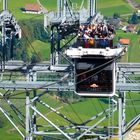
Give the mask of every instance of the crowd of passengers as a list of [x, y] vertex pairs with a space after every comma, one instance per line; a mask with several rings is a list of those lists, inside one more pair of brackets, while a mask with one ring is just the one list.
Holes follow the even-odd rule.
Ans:
[[79, 45], [85, 48], [90, 48], [94, 47], [99, 48], [109, 47], [113, 47], [113, 40], [115, 32], [114, 30], [114, 26], [110, 24], [100, 23], [97, 25], [81, 25], [79, 29], [78, 36], [78, 41]]

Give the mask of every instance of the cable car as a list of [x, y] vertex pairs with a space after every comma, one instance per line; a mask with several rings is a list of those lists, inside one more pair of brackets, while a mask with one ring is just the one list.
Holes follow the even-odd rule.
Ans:
[[75, 93], [81, 96], [90, 97], [110, 97], [114, 96], [115, 92], [115, 83], [116, 79], [115, 72], [116, 67], [115, 66], [115, 60], [122, 56], [127, 49], [128, 45], [128, 44], [123, 45], [118, 42], [117, 46], [113, 44], [113, 40], [115, 35], [114, 27], [111, 25], [101, 22], [103, 23], [99, 23], [92, 25], [83, 26], [79, 28], [79, 32], [77, 36], [77, 41], [65, 51], [65, 54], [69, 57], [74, 60], [75, 64]]

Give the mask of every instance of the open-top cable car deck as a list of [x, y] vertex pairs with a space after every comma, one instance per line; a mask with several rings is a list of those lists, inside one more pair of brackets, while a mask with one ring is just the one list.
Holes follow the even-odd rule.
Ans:
[[120, 55], [120, 56], [124, 54], [124, 53], [122, 52], [126, 50], [129, 43], [129, 42], [126, 38], [125, 41], [128, 44], [123, 44], [122, 39], [121, 39], [120, 43], [119, 40], [116, 44], [112, 41], [114, 41], [115, 33], [113, 25], [110, 25], [102, 22], [97, 25], [89, 25], [85, 26], [85, 25], [80, 26], [80, 28], [77, 36], [77, 40], [75, 44], [65, 51], [66, 55], [72, 58], [79, 58], [93, 56], [98, 56], [106, 58], [113, 58]]

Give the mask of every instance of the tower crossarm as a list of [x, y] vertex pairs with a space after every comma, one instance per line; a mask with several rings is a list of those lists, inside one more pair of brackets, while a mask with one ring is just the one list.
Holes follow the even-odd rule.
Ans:
[[[46, 89], [50, 91], [74, 91], [74, 85], [73, 83], [69, 83], [61, 85], [62, 84], [56, 84], [52, 82], [46, 82], [38, 81], [34, 82], [20, 81], [3, 81], [2, 83], [1, 81], [0, 88], [3, 89], [7, 89], [11, 90], [15, 89], [18, 90], [22, 90], [29, 89], [27, 90], [38, 89]], [[116, 90], [118, 91], [125, 92], [123, 91], [134, 92], [139, 92], [140, 90], [140, 83], [127, 83], [121, 84], [123, 83], [117, 83], [117, 85]]]
[[[72, 71], [68, 71], [68, 66], [60, 65], [54, 69], [54, 71], [49, 70], [49, 64], [41, 63], [43, 64], [37, 64], [32, 67], [32, 70], [35, 74], [36, 72], [36, 77], [37, 77], [35, 81], [26, 81], [26, 79], [14, 80], [9, 81], [4, 78], [2, 80], [0, 86], [1, 89], [13, 89], [22, 90], [26, 89], [30, 90], [35, 89], [46, 89], [52, 91], [74, 91], [74, 86], [73, 77], [66, 78], [65, 82], [64, 82], [58, 78], [55, 77], [55, 79], [47, 79], [40, 80], [39, 76], [37, 75], [41, 74], [45, 74], [46, 76], [52, 74], [50, 75], [55, 75], [59, 74], [61, 76], [68, 75], [68, 73], [72, 73]], [[120, 91], [121, 92], [125, 91], [132, 92], [139, 92], [140, 90], [140, 81], [138, 80], [140, 76], [139, 74], [140, 72], [140, 64], [136, 63], [127, 63], [121, 64], [123, 63], [118, 63], [117, 66], [118, 70], [117, 72], [116, 91]], [[19, 63], [21, 62], [18, 62], [18, 67], [17, 64], [16, 63], [12, 63], [13, 64], [11, 67], [11, 63], [8, 63], [6, 64], [7, 71], [12, 69], [12, 73], [14, 70], [13, 68], [19, 67], [20, 65], [22, 68], [22, 64]], [[21, 74], [22, 73], [24, 69], [24, 75], [28, 75], [28, 71], [31, 71], [27, 68], [29, 67], [23, 67], [23, 70], [22, 69], [16, 69], [16, 71], [19, 70], [19, 73], [21, 70]], [[124, 84], [123, 79], [123, 78], [127, 79], [125, 80], [126, 82]], [[59, 67], [59, 73], [57, 70]], [[44, 70], [41, 68], [44, 67]]]
[[1, 12], [0, 15], [0, 31], [3, 24], [4, 24], [6, 29], [6, 33], [11, 33], [11, 32], [15, 34], [15, 36], [18, 36], [16, 37], [21, 38], [21, 29], [19, 25], [18, 25], [16, 20], [12, 13], [10, 12], [11, 11], [5, 10]]

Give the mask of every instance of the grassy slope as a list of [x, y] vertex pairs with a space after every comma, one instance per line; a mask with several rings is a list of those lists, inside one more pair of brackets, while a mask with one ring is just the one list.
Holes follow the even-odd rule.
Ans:
[[0, 9], [2, 9], [2, 0], [0, 0]]
[[[108, 106], [103, 100], [93, 99], [95, 98], [91, 99], [91, 98], [81, 102], [75, 103], [71, 105], [65, 104], [67, 105], [62, 104], [59, 100], [58, 101], [55, 97], [49, 96], [46, 93], [46, 96], [43, 96], [42, 100], [52, 107], [57, 108], [62, 107], [59, 111], [65, 115], [72, 120], [79, 123], [83, 122], [88, 119], [92, 117], [98, 113], [102, 111]], [[1, 138], [3, 138], [6, 140], [20, 140], [21, 138], [19, 135], [12, 127], [9, 123], [6, 123], [5, 127], [1, 129], [0, 130]], [[64, 120], [53, 113], [49, 113], [50, 110], [43, 107], [42, 105], [38, 104], [37, 107], [40, 111], [41, 112], [46, 115], [49, 119], [55, 123], [60, 126], [67, 125], [69, 124], [64, 121]], [[127, 113], [126, 118], [127, 116], [127, 122], [133, 118], [139, 110], [137, 107], [135, 112], [134, 108], [128, 108], [127, 106]], [[140, 97], [140, 95], [135, 93], [131, 93], [129, 96], [127, 93], [127, 98], [131, 98], [130, 97], [134, 99], [139, 99]], [[38, 116], [37, 122], [41, 125], [42, 124], [48, 125], [45, 121]], [[21, 100], [16, 100], [17, 107], [22, 106], [24, 105], [24, 101], [21, 102]], [[108, 125], [108, 121], [107, 120], [100, 125]], [[118, 120], [118, 113], [115, 113], [115, 120]], [[93, 123], [97, 122], [97, 118], [94, 122], [93, 120], [91, 124], [90, 122], [89, 125], [93, 124]], [[131, 102], [129, 105], [133, 105]], [[23, 110], [23, 108], [19, 108], [22, 110]], [[78, 115], [78, 116], [76, 115], [77, 113]], [[117, 125], [116, 122], [115, 125]], [[39, 92], [41, 92], [40, 90]], [[135, 104], [137, 104], [138, 102]], [[102, 107], [101, 105], [102, 103]], [[20, 102], [22, 103], [19, 103]]]
[[[116, 0], [118, 1], [110, 0], [108, 1], [104, 0], [98, 0], [98, 10], [102, 12], [105, 16], [111, 16], [115, 13], [124, 14], [131, 13], [133, 11], [131, 7], [126, 3], [122, 0]], [[48, 1], [41, 0], [39, 1], [49, 10], [53, 10], [51, 9], [55, 10], [56, 8], [57, 0], [53, 0], [53, 3], [52, 0], [46, 0]], [[81, 0], [72, 0], [73, 2], [78, 4], [78, 7], [81, 3]], [[86, 6], [87, 4], [86, 0], [84, 5]]]
[[[49, 43], [45, 43], [39, 40], [34, 40], [36, 41], [32, 42], [32, 46], [36, 49], [36, 53], [37, 51], [38, 55], [41, 55], [41, 58], [44, 60], [49, 60], [50, 56], [50, 44]], [[35, 51], [32, 50], [33, 49], [29, 47], [28, 49], [28, 53], [30, 53], [27, 55], [32, 56], [32, 53]]]
[[140, 41], [140, 36], [135, 34], [129, 33], [125, 33], [121, 31], [118, 31], [117, 34], [118, 37], [122, 38], [126, 38], [130, 39], [130, 46], [129, 46], [127, 54], [123, 57], [122, 61], [129, 62], [140, 62], [140, 55], [139, 57], [140, 47], [139, 45]]
[[0, 129], [0, 135], [1, 139], [6, 140], [22, 140], [22, 138], [18, 133], [16, 130], [14, 130], [12, 125], [8, 122], [4, 127]]
[[103, 0], [99, 0], [98, 2], [98, 6], [99, 10], [100, 11], [106, 16], [110, 16], [114, 14], [115, 13], [124, 14], [131, 13], [133, 10], [132, 9], [125, 1], [121, 0], [115, 0], [117, 1], [111, 0], [107, 1]]
[[26, 4], [31, 3], [36, 3], [36, 0], [9, 0], [8, 3], [8, 10], [9, 8], [11, 12], [12, 11], [17, 20], [27, 19], [34, 18], [43, 18], [43, 16], [41, 15], [28, 14], [22, 13], [21, 8], [24, 8]]
[[57, 1], [55, 0], [40, 0], [41, 4], [48, 10], [50, 11], [55, 10], [56, 10], [56, 5]]
[[135, 0], [137, 4], [138, 3], [140, 6], [140, 0]]
[[[57, 0], [40, 0], [41, 3], [47, 10], [51, 11], [52, 10], [56, 10], [57, 4]], [[72, 0], [73, 3], [77, 3], [79, 6], [81, 4], [81, 0]]]
[[[122, 0], [116, 0], [118, 1], [111, 0], [107, 1], [101, 0], [99, 0], [98, 4], [98, 8], [103, 14], [107, 16], [108, 14], [110, 17], [114, 13], [120, 11], [118, 12], [122, 14], [126, 13], [130, 13], [132, 10], [130, 6]], [[43, 18], [44, 17], [40, 15], [26, 14], [22, 13], [20, 9], [24, 7], [27, 3], [34, 3], [37, 1], [35, 0], [21, 0], [17, 1], [15, 0], [11, 0], [9, 1], [8, 2], [8, 8], [12, 11], [18, 21], [19, 20], [25, 19], [29, 20], [33, 18], [35, 19], [39, 18]], [[49, 53], [49, 47], [45, 47], [43, 46], [48, 46], [48, 44], [46, 44], [37, 40], [33, 42], [33, 46], [39, 46], [36, 49], [38, 53], [39, 51], [42, 56], [43, 54], [43, 59], [46, 58], [48, 59], [49, 57], [48, 51]], [[52, 0], [40, 0], [40, 1], [48, 10], [52, 10], [56, 9], [56, 6], [57, 0], [53, 0], [53, 3]], [[78, 3], [80, 6], [81, 0], [73, 0], [74, 3]], [[31, 54], [28, 56], [31, 56], [32, 48], [31, 50], [30, 48], [28, 53]], [[87, 4], [86, 0], [85, 2], [85, 6]], [[44, 52], [47, 51], [46, 53]]]
[[[102, 8], [100, 10], [102, 14], [103, 12], [105, 16], [111, 16], [115, 13], [124, 14], [130, 13], [133, 11], [131, 9], [124, 5], [121, 5], [112, 7]], [[111, 11], [113, 12], [110, 12]]]
[[[92, 117], [98, 113], [102, 111], [103, 111], [100, 105], [101, 102], [103, 108], [106, 108], [108, 105], [103, 102], [98, 100], [99, 99], [87, 99], [87, 100], [80, 102], [72, 104], [71, 105], [67, 104], [60, 109], [59, 111], [69, 118], [70, 119], [74, 121], [74, 122], [81, 123]], [[51, 113], [47, 115], [47, 112], [46, 115], [51, 121], [60, 126], [61, 125], [69, 125], [69, 123], [64, 120], [54, 113]], [[43, 124], [45, 122], [42, 118], [41, 120], [40, 118], [39, 123]], [[97, 122], [97, 119], [96, 120]]]
[[[0, 111], [0, 117], [1, 121], [3, 120], [5, 124], [4, 123], [4, 127], [0, 128], [0, 133], [1, 139], [8, 140], [22, 140], [22, 139], [18, 132], [14, 129], [13, 128], [13, 127], [6, 119]], [[47, 92], [46, 95], [43, 96], [43, 98], [41, 98], [42, 100], [51, 106], [55, 108], [62, 106], [62, 103], [59, 101], [55, 99], [55, 97], [47, 95]], [[25, 112], [25, 100], [14, 100], [12, 101], [16, 106], [16, 107], [20, 109], [20, 111]], [[50, 110], [45, 108], [45, 109], [41, 106], [43, 105], [38, 104], [37, 107], [43, 114], [48, 114], [46, 113], [50, 112]], [[5, 109], [9, 111], [12, 109], [10, 108], [8, 108], [10, 107], [6, 105], [5, 102], [1, 101], [0, 104], [0, 106], [4, 106]], [[12, 113], [12, 116], [16, 116], [11, 112], [9, 113]], [[21, 96], [21, 95], [18, 97], [24, 97], [24, 95]], [[39, 94], [42, 91], [38, 91]], [[22, 91], [18, 92], [19, 93]]]
[[[66, 105], [61, 109], [59, 111], [72, 120], [79, 123], [83, 122], [92, 117], [98, 113], [102, 111], [104, 111], [102, 110], [108, 107], [108, 106], [104, 101], [96, 99], [88, 99], [86, 100], [81, 102], [75, 103], [71, 105]], [[139, 113], [139, 108], [130, 107], [129, 109], [128, 105], [130, 105], [132, 106], [133, 104], [138, 105], [138, 102], [129, 102], [128, 104], [127, 102], [126, 115], [126, 122], [128, 122], [133, 119], [132, 118], [136, 116], [137, 113]], [[58, 125], [68, 125], [68, 123], [61, 118], [59, 117], [54, 113], [51, 113], [47, 115], [48, 118]], [[127, 95], [127, 99], [139, 99], [140, 97], [140, 95], [136, 93], [128, 93]], [[119, 125], [117, 124], [118, 116], [118, 112], [116, 112], [114, 118], [115, 116], [115, 125]], [[103, 125], [108, 125], [108, 120], [107, 120], [100, 124]], [[96, 122], [97, 122], [98, 119], [94, 120], [96, 121], [91, 121], [93, 122], [88, 124], [91, 125]], [[40, 119], [39, 122], [43, 124], [44, 123], [43, 119]]]
[[[122, 14], [127, 13], [129, 13], [133, 10], [122, 0], [116, 0], [118, 1], [111, 0], [107, 1], [103, 0], [99, 0], [98, 5], [98, 6], [102, 13], [103, 13], [110, 16], [111, 15], [115, 12], [119, 12], [118, 11]], [[29, 14], [25, 14], [21, 13], [20, 8], [24, 6], [27, 3], [33, 3], [36, 1], [34, 0], [11, 0], [9, 1], [8, 2], [8, 6], [18, 20], [25, 19], [29, 19], [33, 17], [37, 18], [39, 17], [40, 19], [40, 16]], [[118, 35], [121, 36], [132, 39], [131, 40], [131, 44], [132, 43], [134, 47], [129, 46], [129, 57], [127, 57], [128, 61], [136, 62], [139, 61], [139, 53], [140, 47], [136, 44], [139, 44], [140, 37], [136, 35], [129, 34], [125, 34], [121, 32], [118, 32]], [[72, 105], [75, 110], [80, 114], [80, 118], [84, 119], [84, 120], [90, 117], [94, 114], [96, 113], [95, 107], [92, 104], [93, 101], [87, 101], [78, 103]], [[6, 140], [12, 140], [16, 139], [16, 140], [20, 139], [18, 134], [16, 133], [8, 134], [8, 129], [12, 127], [8, 124], [2, 129], [0, 129], [1, 138], [3, 138]], [[37, 40], [32, 43], [33, 45], [38, 47], [37, 51], [40, 51], [41, 49], [41, 54], [46, 58], [48, 54], [48, 47], [46, 48], [47, 45]], [[72, 110], [73, 109], [69, 106], [65, 106], [61, 111], [62, 112], [68, 116], [72, 117], [74, 120], [79, 121], [80, 121]], [[48, 1], [40, 0], [46, 5], [47, 9], [55, 9], [54, 6], [57, 3], [55, 2], [52, 3], [52, 0], [47, 0]], [[47, 102], [52, 105], [55, 105], [56, 102], [57, 101], [51, 98]], [[132, 113], [129, 113], [128, 118], [130, 119], [134, 113], [135, 112], [128, 111]], [[91, 99], [95, 101], [96, 106], [99, 106], [99, 104], [97, 100]], [[53, 119], [54, 119], [53, 113], [48, 116]], [[47, 113], [48, 111], [41, 109], [42, 112], [46, 111]], [[139, 97], [140, 96], [135, 95], [138, 99]], [[135, 57], [133, 57], [133, 54], [135, 54]], [[100, 106], [98, 109], [101, 110]], [[78, 0], [76, 1], [80, 2]], [[81, 109], [81, 110], [78, 109], [82, 108]], [[88, 109], [91, 108], [90, 110]], [[1, 7], [1, 3], [0, 5]]]
[[[13, 127], [9, 121], [7, 120], [3, 114], [2, 115], [0, 111], [0, 120], [5, 122], [4, 127], [3, 126], [0, 130], [1, 139], [8, 140], [21, 140], [22, 138], [19, 134], [14, 128], [13, 130]], [[11, 101], [17, 106], [15, 107], [20, 108], [20, 111], [23, 111], [23, 107], [25, 104], [26, 103], [22, 100], [15, 100]], [[10, 111], [12, 109], [3, 101], [1, 101], [0, 103], [0, 107], [1, 106], [6, 110]], [[16, 116], [11, 112], [9, 113], [12, 113], [12, 116]]]

